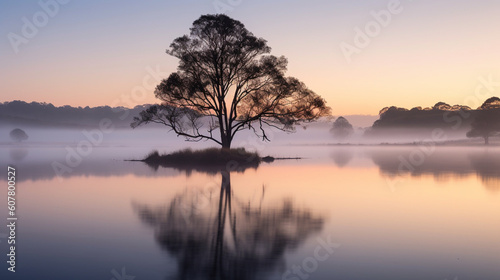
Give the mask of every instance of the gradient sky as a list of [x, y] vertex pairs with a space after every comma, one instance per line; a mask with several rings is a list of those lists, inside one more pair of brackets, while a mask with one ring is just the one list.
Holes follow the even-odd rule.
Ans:
[[[165, 77], [176, 69], [178, 61], [164, 52], [175, 38], [188, 33], [193, 21], [203, 14], [218, 13], [215, 3], [235, 3], [228, 15], [243, 22], [254, 35], [267, 39], [273, 55], [285, 55], [289, 61], [289, 74], [305, 82], [314, 91], [326, 98], [335, 115], [358, 114], [376, 115], [382, 107], [392, 105], [410, 108], [416, 106], [431, 106], [439, 101], [455, 104], [464, 104], [466, 99], [474, 94], [479, 77], [493, 75], [500, 82], [500, 0], [465, 0], [400, 0], [402, 11], [391, 19], [359, 54], [354, 54], [349, 64], [339, 46], [343, 42], [354, 45], [355, 27], [363, 29], [373, 18], [370, 11], [386, 10], [390, 0], [316, 0], [308, 1], [286, 0], [273, 1], [255, 0], [225, 0], [129, 1], [119, 0], [97, 1], [73, 0], [59, 7], [59, 11], [25, 44], [20, 44], [18, 54], [14, 52], [8, 37], [11, 32], [22, 36], [23, 16], [33, 23], [33, 15], [42, 10], [38, 1], [0, 1], [0, 49], [1, 101], [17, 100], [47, 102], [57, 105], [88, 106], [111, 105], [133, 106], [139, 104], [156, 102], [151, 88], [156, 82], [146, 68], [159, 68]], [[500, 96], [500, 87], [496, 87], [488, 96]]]

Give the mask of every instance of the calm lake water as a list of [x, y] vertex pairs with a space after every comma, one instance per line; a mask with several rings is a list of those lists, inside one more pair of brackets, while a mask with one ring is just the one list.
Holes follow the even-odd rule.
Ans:
[[[364, 279], [500, 280], [500, 149], [477, 147], [440, 147], [426, 151], [418, 147], [272, 146], [265, 153], [280, 156], [301, 156], [303, 160], [284, 160], [237, 172], [208, 174], [203, 172], [161, 168], [155, 170], [139, 162], [127, 162], [122, 159], [139, 158], [149, 151], [143, 148], [111, 147], [97, 148], [62, 176], [57, 176], [51, 166], [53, 162], [65, 163], [67, 152], [62, 148], [10, 147], [0, 147], [2, 169], [0, 196], [7, 197], [6, 166], [11, 164], [17, 167], [17, 200], [18, 210], [16, 274], [7, 272], [7, 244], [5, 238], [0, 238], [2, 267], [1, 279], [136, 279]], [[6, 200], [2, 198], [0, 215], [5, 224], [7, 213]], [[0, 233], [5, 235], [6, 227], [2, 225]]]

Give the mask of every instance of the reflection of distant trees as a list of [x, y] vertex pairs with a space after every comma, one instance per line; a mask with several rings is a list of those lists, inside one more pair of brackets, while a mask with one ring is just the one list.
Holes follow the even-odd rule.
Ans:
[[156, 208], [142, 205], [135, 207], [142, 221], [154, 228], [156, 239], [161, 247], [176, 258], [178, 263], [178, 272], [177, 279], [261, 279], [284, 266], [284, 255], [286, 251], [295, 247], [305, 241], [307, 237], [321, 229], [323, 224], [323, 219], [315, 216], [309, 211], [295, 208], [291, 201], [284, 201], [281, 205], [268, 208], [262, 206], [262, 200], [254, 204], [238, 200], [231, 191], [230, 175], [226, 172], [222, 177], [221, 189], [217, 192], [207, 193], [185, 193], [177, 196], [165, 207]]
[[379, 166], [381, 172], [389, 176], [395, 176], [407, 174], [414, 176], [420, 176], [429, 174], [439, 179], [445, 178], [447, 176], [460, 177], [464, 177], [471, 174], [477, 174], [488, 189], [495, 190], [500, 189], [500, 155], [499, 151], [491, 150], [486, 150], [479, 152], [473, 148], [470, 152], [457, 151], [458, 148], [449, 148], [437, 149], [429, 155], [424, 157], [417, 164], [413, 164], [410, 159], [419, 148], [416, 146], [414, 147], [388, 149], [375, 149], [368, 152], [375, 164]]
[[339, 148], [335, 150], [331, 153], [331, 157], [335, 163], [338, 167], [343, 167], [347, 165], [352, 159], [354, 155], [352, 150], [348, 148]]
[[24, 159], [28, 154], [28, 149], [24, 148], [17, 147], [15, 148], [10, 148], [9, 151], [9, 157], [14, 161], [20, 161]]
[[[100, 177], [133, 175], [139, 177], [162, 177], [177, 176], [181, 171], [168, 168], [164, 168], [157, 171], [152, 170], [146, 165], [141, 163], [110, 159], [98, 159], [89, 157], [83, 160], [81, 164], [62, 175], [65, 178], [85, 176], [93, 176]], [[5, 149], [5, 156], [0, 154], [0, 164], [8, 165], [7, 159], [14, 161], [18, 169], [23, 171], [23, 175], [16, 179], [20, 181], [31, 180], [35, 181], [42, 180], [50, 180], [55, 179], [57, 175], [51, 164], [55, 161], [65, 163], [65, 155], [44, 153], [40, 154], [38, 149], [34, 148], [20, 148]], [[29, 160], [25, 157], [30, 154]]]
[[487, 152], [489, 151], [485, 151], [481, 154], [474, 154], [469, 156], [471, 164], [476, 173], [481, 179], [484, 185], [490, 190], [496, 191], [500, 190], [500, 158], [495, 154], [491, 154]]
[[414, 176], [419, 176], [427, 174], [431, 174], [438, 177], [448, 174], [461, 175], [465, 175], [471, 172], [471, 168], [466, 153], [442, 152], [436, 151], [428, 155], [420, 151], [417, 145], [412, 147], [398, 148], [383, 148], [371, 150], [368, 152], [374, 162], [380, 169], [382, 173], [392, 176], [407, 174]]

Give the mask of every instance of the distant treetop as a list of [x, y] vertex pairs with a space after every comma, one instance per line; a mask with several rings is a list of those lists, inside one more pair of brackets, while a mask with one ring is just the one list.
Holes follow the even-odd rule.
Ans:
[[482, 106], [478, 109], [486, 110], [500, 108], [500, 98], [496, 97], [492, 97], [488, 99], [482, 104]]
[[16, 128], [17, 129], [13, 129], [10, 133], [10, 136], [13, 141], [17, 142], [21, 142], [28, 139], [28, 135], [22, 129]]
[[346, 138], [351, 135], [354, 131], [353, 127], [348, 121], [348, 120], [341, 116], [340, 117], [336, 119], [330, 131], [334, 136], [336, 138], [340, 140], [342, 140]]

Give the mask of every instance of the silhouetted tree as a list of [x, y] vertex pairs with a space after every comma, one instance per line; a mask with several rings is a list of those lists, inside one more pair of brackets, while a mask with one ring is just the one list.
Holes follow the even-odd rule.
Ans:
[[472, 168], [481, 180], [484, 185], [488, 190], [498, 192], [496, 191], [500, 191], [500, 158], [497, 153], [491, 153], [491, 151], [486, 150], [482, 150], [476, 153], [471, 153], [469, 156], [470, 163]]
[[[156, 87], [155, 96], [164, 102], [160, 105], [154, 105], [140, 113], [130, 126], [135, 127], [147, 123], [159, 123], [165, 125], [180, 136], [192, 141], [211, 140], [219, 144], [224, 148], [229, 148], [236, 133], [244, 129], [250, 129], [264, 140], [269, 140], [265, 128], [273, 127], [285, 131], [294, 131], [294, 125], [304, 121], [311, 121], [330, 113], [325, 100], [310, 90], [301, 82], [294, 78], [284, 76], [288, 66], [286, 58], [269, 55], [271, 49], [264, 39], [255, 37], [242, 23], [227, 16], [219, 15], [203, 15], [193, 23], [190, 34], [175, 39], [166, 52], [180, 60], [177, 72], [173, 73]], [[220, 135], [215, 135], [218, 129]]]
[[28, 149], [16, 147], [17, 148], [13, 148], [9, 149], [9, 155], [11, 160], [16, 161], [20, 161], [24, 159], [28, 154]]
[[437, 180], [447, 180], [451, 178], [462, 179], [467, 179], [471, 176], [479, 178], [487, 189], [493, 191], [500, 191], [500, 158], [498, 153], [489, 149], [461, 149], [458, 151], [455, 149], [437, 149], [426, 157], [422, 164], [414, 165], [405, 159], [411, 158], [414, 153], [414, 147], [405, 147], [407, 148], [389, 149], [366, 149], [366, 153], [378, 167], [382, 175], [388, 177], [395, 182], [399, 179], [395, 177], [411, 175], [413, 177], [432, 176]]
[[337, 118], [333, 124], [333, 126], [330, 131], [333, 133], [334, 137], [338, 139], [344, 139], [351, 135], [354, 131], [353, 127], [345, 118], [341, 116], [342, 117]]
[[17, 129], [13, 129], [10, 133], [10, 137], [13, 141], [18, 142], [20, 142], [28, 139], [28, 135], [22, 129], [16, 128]]
[[500, 132], [500, 111], [493, 109], [489, 109], [485, 110], [481, 110], [477, 111], [476, 115], [471, 125], [471, 130], [466, 133], [467, 137], [472, 138], [479, 137], [484, 138], [485, 145], [489, 145], [489, 138], [496, 135]]

